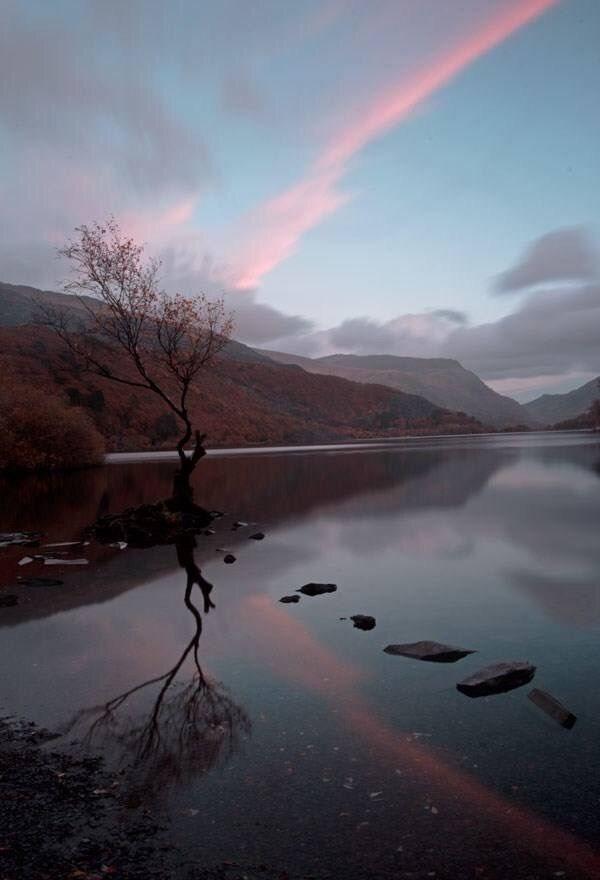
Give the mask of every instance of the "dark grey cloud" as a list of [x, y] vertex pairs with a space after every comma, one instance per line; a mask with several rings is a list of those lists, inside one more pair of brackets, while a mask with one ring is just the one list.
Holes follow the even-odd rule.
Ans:
[[333, 349], [362, 354], [383, 353], [424, 357], [435, 356], [441, 342], [453, 328], [463, 325], [466, 321], [464, 313], [451, 309], [447, 309], [399, 316], [386, 322], [379, 322], [367, 317], [363, 317], [346, 320], [320, 337], [321, 343]]
[[582, 227], [565, 227], [550, 232], [531, 243], [519, 261], [510, 269], [497, 276], [494, 288], [496, 293], [512, 293], [528, 288], [544, 284], [569, 281], [589, 281], [598, 277], [598, 261], [596, 252], [586, 230]]
[[445, 319], [456, 324], [468, 324], [468, 315], [463, 311], [451, 309], [439, 309], [432, 311], [432, 315], [441, 319]]
[[600, 372], [600, 283], [559, 290], [532, 293], [519, 309], [498, 321], [480, 325], [458, 328], [449, 335], [442, 346], [443, 352], [458, 359], [485, 379], [496, 379], [560, 374], [573, 371]]

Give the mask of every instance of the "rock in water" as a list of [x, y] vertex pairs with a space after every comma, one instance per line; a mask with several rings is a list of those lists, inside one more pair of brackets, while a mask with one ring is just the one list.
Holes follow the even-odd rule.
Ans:
[[430, 662], [451, 663], [455, 662], [470, 654], [475, 653], [475, 651], [461, 648], [432, 641], [421, 641], [413, 643], [388, 645], [383, 652], [393, 655], [397, 655]]
[[262, 540], [265, 538], [265, 534], [261, 532], [257, 532], [257, 533], [250, 535], [249, 538], [250, 539], [258, 541]]
[[294, 594], [295, 595], [290, 595], [282, 597], [279, 601], [282, 603], [297, 603], [301, 600], [299, 596]]
[[337, 591], [337, 585], [333, 584], [312, 583], [312, 582], [304, 585], [297, 591], [311, 597], [313, 597], [327, 593], [331, 593]]
[[552, 695], [544, 691], [535, 688], [530, 691], [528, 697], [531, 701], [566, 729], [571, 729], [577, 721], [576, 716], [571, 712]]
[[174, 543], [185, 535], [196, 534], [208, 527], [213, 520], [213, 516], [203, 508], [193, 503], [181, 508], [176, 499], [168, 498], [153, 504], [144, 504], [134, 508], [129, 508], [121, 513], [106, 515], [97, 520], [91, 529], [98, 541], [104, 544], [124, 542], [135, 548]]
[[0, 595], [0, 607], [12, 607], [18, 605], [18, 597], [13, 594], [6, 594], [4, 595]]
[[525, 661], [511, 661], [497, 663], [484, 668], [457, 684], [457, 690], [470, 697], [477, 697], [506, 692], [524, 685], [531, 681], [535, 675], [536, 667]]
[[223, 560], [225, 564], [231, 564], [235, 563], [236, 559], [236, 558], [233, 554], [229, 553], [225, 555], [224, 560]]
[[372, 630], [376, 625], [376, 621], [374, 617], [367, 615], [356, 614], [350, 617], [353, 622], [355, 628], [362, 629], [360, 630], [367, 631]]

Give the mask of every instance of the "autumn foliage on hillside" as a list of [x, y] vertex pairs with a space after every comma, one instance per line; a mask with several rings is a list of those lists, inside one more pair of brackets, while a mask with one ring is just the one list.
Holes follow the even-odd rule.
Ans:
[[[442, 410], [422, 398], [382, 386], [361, 384], [336, 377], [311, 374], [299, 368], [264, 362], [251, 362], [222, 357], [190, 392], [190, 411], [212, 447], [323, 442], [412, 434], [481, 432], [485, 429], [478, 421], [462, 414]], [[71, 408], [87, 414], [104, 438], [108, 451], [129, 451], [153, 449], [173, 449], [180, 432], [175, 419], [152, 394], [102, 380], [78, 369], [72, 358], [52, 332], [42, 327], [26, 325], [17, 328], [0, 328], [0, 348], [10, 374], [19, 377], [23, 386], [43, 388], [48, 397], [68, 402]], [[130, 367], [124, 362], [118, 365], [124, 371]]]
[[16, 379], [3, 370], [3, 379], [0, 391], [0, 470], [28, 471], [78, 467], [96, 464], [102, 460], [105, 447], [104, 439], [84, 410], [69, 405], [57, 394], [49, 394], [38, 387], [30, 387], [20, 379]]

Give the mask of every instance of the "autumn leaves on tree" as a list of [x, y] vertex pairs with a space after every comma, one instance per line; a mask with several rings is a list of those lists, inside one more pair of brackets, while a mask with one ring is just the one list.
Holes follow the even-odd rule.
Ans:
[[[78, 227], [76, 236], [59, 253], [69, 261], [72, 271], [71, 279], [64, 287], [77, 299], [78, 309], [67, 312], [50, 306], [42, 309], [41, 321], [54, 330], [67, 346], [78, 366], [106, 380], [149, 391], [161, 399], [166, 409], [175, 415], [181, 425], [181, 434], [177, 446], [180, 464], [174, 480], [174, 498], [182, 509], [193, 503], [190, 476], [204, 452], [205, 436], [193, 422], [188, 409], [189, 389], [197, 382], [202, 371], [212, 363], [230, 339], [233, 324], [231, 314], [227, 312], [222, 299], [210, 301], [203, 295], [191, 297], [180, 294], [168, 295], [158, 285], [159, 262], [145, 257], [143, 247], [125, 235], [113, 219], [104, 223]], [[115, 367], [114, 348], [127, 356], [119, 361], [125, 367]]]

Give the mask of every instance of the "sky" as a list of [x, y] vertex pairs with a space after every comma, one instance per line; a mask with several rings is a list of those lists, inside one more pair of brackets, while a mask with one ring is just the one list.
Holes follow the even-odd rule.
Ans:
[[578, 386], [600, 372], [600, 4], [597, 0], [210, 0], [0, 0], [0, 281], [60, 289], [68, 271], [55, 254], [76, 226], [111, 216], [161, 260], [165, 289], [223, 295], [235, 313], [237, 338], [252, 345], [313, 356], [339, 352], [455, 357], [494, 387], [521, 400]]

